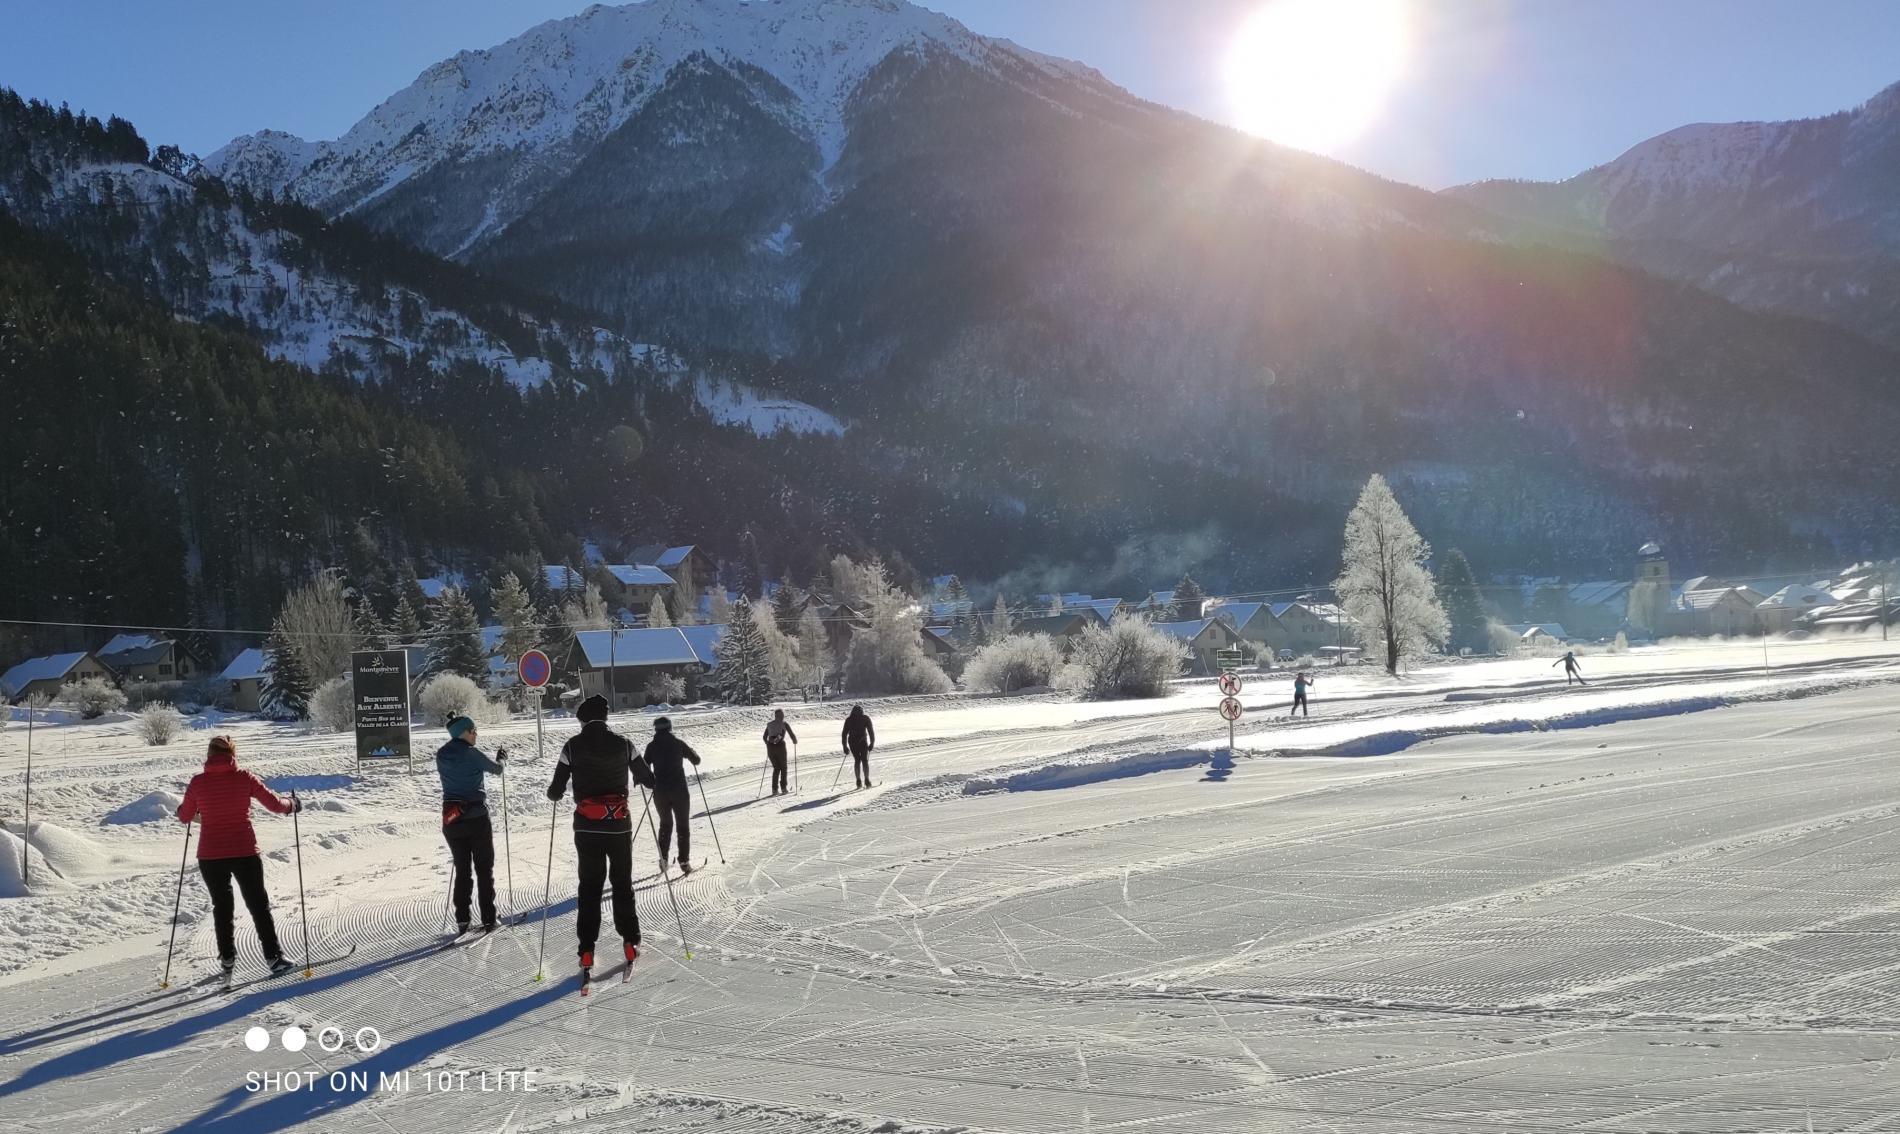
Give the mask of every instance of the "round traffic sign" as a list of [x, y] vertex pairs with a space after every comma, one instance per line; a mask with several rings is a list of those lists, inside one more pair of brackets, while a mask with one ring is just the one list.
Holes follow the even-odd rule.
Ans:
[[1238, 674], [1231, 671], [1221, 673], [1219, 679], [1218, 686], [1221, 693], [1228, 697], [1236, 696], [1241, 690], [1241, 682]]
[[1220, 701], [1219, 710], [1220, 715], [1229, 722], [1236, 721], [1242, 716], [1243, 708], [1241, 703], [1237, 698], [1229, 696]]
[[531, 649], [523, 654], [518, 663], [518, 674], [523, 684], [532, 688], [539, 688], [545, 686], [551, 678], [551, 661], [545, 653], [537, 649]]

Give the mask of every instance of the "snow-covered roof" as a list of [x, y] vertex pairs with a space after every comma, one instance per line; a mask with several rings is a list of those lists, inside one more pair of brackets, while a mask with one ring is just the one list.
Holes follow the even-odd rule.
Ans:
[[662, 550], [655, 558], [655, 564], [663, 570], [670, 571], [685, 562], [694, 552], [696, 545], [682, 545]]
[[261, 648], [253, 647], [244, 650], [227, 665], [220, 676], [221, 680], [234, 681], [260, 679], [265, 676], [269, 668], [267, 656]]
[[1732, 596], [1751, 607], [1760, 605], [1766, 598], [1748, 586], [1693, 589], [1685, 589], [1677, 594], [1673, 605], [1676, 610], [1685, 611], [1710, 609]]
[[124, 652], [142, 650], [169, 643], [150, 634], [121, 633], [113, 637], [95, 653], [102, 660]]
[[957, 602], [940, 602], [931, 604], [929, 616], [933, 619], [947, 621], [960, 617], [970, 617], [974, 611], [974, 603], [968, 600]]
[[1663, 556], [1663, 551], [1659, 543], [1655, 541], [1650, 541], [1644, 543], [1637, 551], [1638, 558], [1656, 558]]
[[426, 599], [433, 600], [440, 598], [444, 592], [452, 586], [457, 585], [455, 581], [447, 577], [432, 577], [417, 579], [419, 588]]
[[1265, 604], [1257, 602], [1224, 602], [1209, 610], [1210, 616], [1227, 622], [1236, 629], [1244, 627], [1267, 608]]
[[932, 626], [926, 628], [927, 632], [932, 634], [941, 639], [946, 640], [950, 640], [955, 628], [948, 626]]
[[1088, 598], [1083, 601], [1074, 605], [1079, 609], [1086, 609], [1091, 610], [1104, 622], [1112, 621], [1119, 612], [1123, 604], [1123, 600], [1116, 598]]
[[118, 634], [94, 654], [104, 665], [121, 670], [132, 666], [149, 665], [160, 662], [174, 645], [172, 640], [145, 634]]
[[1634, 585], [1628, 581], [1602, 581], [1572, 584], [1568, 589], [1568, 601], [1579, 606], [1601, 606], [1623, 601]]
[[87, 655], [85, 651], [74, 652], [31, 658], [17, 664], [0, 676], [0, 692], [9, 698], [18, 696], [28, 685], [39, 681], [64, 679]]
[[1138, 605], [1138, 609], [1152, 609], [1173, 605], [1175, 591], [1171, 590], [1153, 592]]
[[1760, 602], [1759, 607], [1773, 609], [1783, 608], [1804, 609], [1815, 609], [1834, 604], [1837, 600], [1833, 594], [1819, 587], [1806, 584], [1789, 584]]
[[675, 585], [675, 580], [667, 571], [656, 565], [628, 564], [606, 566], [606, 568], [618, 582], [625, 586], [650, 586], [669, 587]]
[[1561, 641], [1568, 641], [1569, 635], [1561, 624], [1548, 622], [1537, 624], [1508, 624], [1506, 628], [1515, 633], [1524, 641], [1542, 635]]
[[563, 565], [545, 565], [542, 570], [549, 589], [556, 591], [563, 591], [567, 589], [570, 575], [576, 588], [585, 588], [585, 579], [581, 572]]
[[1184, 642], [1191, 642], [1198, 638], [1220, 619], [1214, 618], [1201, 618], [1203, 619], [1153, 624], [1154, 628], [1163, 632]]
[[726, 627], [719, 623], [676, 627], [695, 653], [700, 662], [710, 668], [717, 667], [716, 649], [719, 640], [723, 637]]
[[692, 643], [679, 627], [657, 627], [601, 631], [581, 631], [574, 636], [591, 668], [641, 667], [694, 664], [702, 659]]
[[1089, 616], [1074, 612], [1067, 612], [1062, 614], [1025, 618], [1014, 621], [1011, 625], [1011, 632], [1015, 634], [1040, 634], [1054, 636], [1070, 633], [1086, 623]]

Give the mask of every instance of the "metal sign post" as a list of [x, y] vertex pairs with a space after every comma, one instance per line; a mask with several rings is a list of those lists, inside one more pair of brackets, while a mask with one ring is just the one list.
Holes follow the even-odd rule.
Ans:
[[1235, 754], [1235, 722], [1243, 715], [1243, 707], [1238, 697], [1242, 687], [1239, 675], [1229, 670], [1220, 675], [1218, 686], [1223, 697], [1218, 707], [1219, 714], [1227, 721], [1229, 729], [1229, 742], [1228, 753], [1231, 760]]
[[537, 742], [537, 762], [543, 755], [542, 710], [542, 698], [539, 692], [549, 681], [552, 673], [551, 662], [547, 655], [539, 649], [530, 649], [519, 659], [517, 667], [518, 677], [524, 686], [537, 691], [534, 698]]

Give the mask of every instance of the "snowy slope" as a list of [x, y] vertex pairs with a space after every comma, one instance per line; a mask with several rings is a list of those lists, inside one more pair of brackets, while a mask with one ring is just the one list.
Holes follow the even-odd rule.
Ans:
[[546, 186], [570, 170], [590, 148], [637, 113], [675, 67], [702, 55], [730, 68], [755, 68], [791, 94], [785, 123], [817, 146], [828, 168], [844, 146], [846, 105], [867, 75], [893, 52], [936, 47], [980, 66], [1001, 70], [1015, 64], [1066, 81], [1106, 85], [1094, 71], [972, 33], [955, 21], [902, 0], [648, 0], [617, 7], [597, 5], [574, 17], [549, 21], [491, 50], [465, 51], [432, 67], [337, 139], [313, 144], [273, 130], [238, 138], [206, 159], [208, 166], [226, 178], [261, 189], [283, 189], [332, 213], [358, 210], [412, 178], [446, 163], [473, 164], [496, 155], [514, 166], [492, 202], [487, 226], [508, 223]]

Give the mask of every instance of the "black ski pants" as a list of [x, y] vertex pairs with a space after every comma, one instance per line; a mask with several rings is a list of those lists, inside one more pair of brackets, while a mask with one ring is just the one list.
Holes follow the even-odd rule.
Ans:
[[484, 925], [497, 921], [492, 822], [487, 814], [462, 818], [444, 828], [444, 835], [452, 854], [454, 872], [453, 891], [454, 915], [458, 925], [471, 921], [471, 893], [478, 882], [481, 918]]
[[1297, 714], [1310, 717], [1307, 701], [1307, 695], [1303, 692], [1295, 692], [1293, 704], [1287, 715], [1291, 716]]
[[866, 787], [871, 786], [871, 774], [869, 764], [870, 748], [853, 744], [849, 749], [854, 762], [853, 768], [855, 781], [859, 786]]
[[235, 960], [234, 905], [231, 883], [235, 880], [249, 911], [266, 960], [275, 962], [282, 954], [264, 882], [261, 858], [255, 854], [235, 858], [201, 859], [198, 866], [212, 899], [215, 935], [220, 960]]
[[598, 936], [601, 918], [600, 907], [603, 883], [611, 882], [615, 929], [624, 940], [638, 945], [641, 937], [631, 877], [632, 840], [630, 832], [607, 833], [576, 831], [574, 835], [578, 864], [577, 932], [579, 953], [592, 952]]
[[772, 769], [772, 792], [778, 794], [788, 790], [788, 771], [787, 746], [782, 743], [777, 744], [767, 743], [767, 753]]
[[683, 785], [676, 789], [667, 787], [653, 791], [653, 804], [657, 808], [658, 826], [657, 840], [661, 863], [665, 863], [669, 841], [677, 833], [677, 862], [690, 866], [690, 835], [689, 816], [691, 800], [690, 789]]

